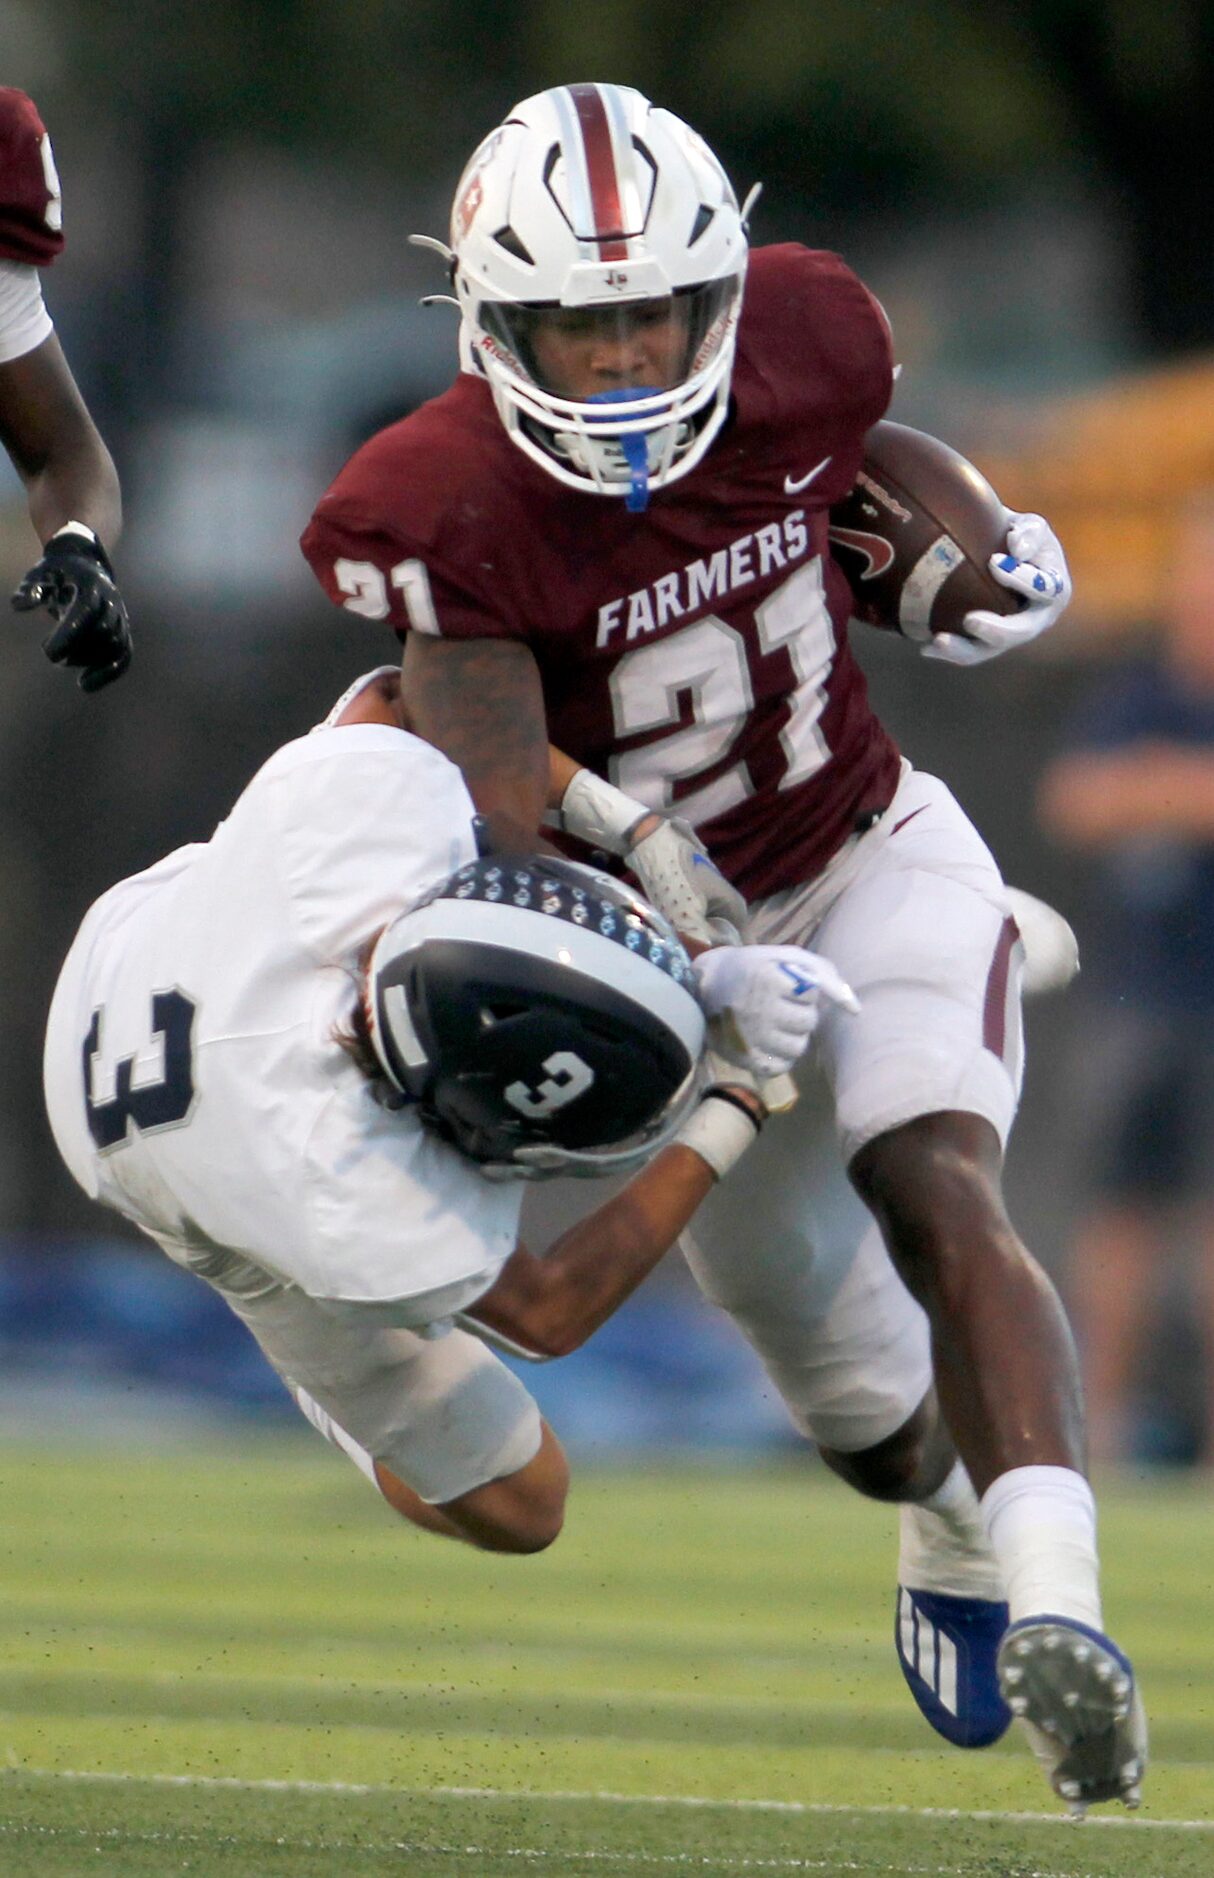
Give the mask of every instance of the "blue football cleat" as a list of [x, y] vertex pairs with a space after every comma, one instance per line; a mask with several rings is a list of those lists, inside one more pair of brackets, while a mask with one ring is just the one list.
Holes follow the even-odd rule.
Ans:
[[1091, 1804], [1118, 1798], [1128, 1807], [1137, 1807], [1148, 1753], [1147, 1724], [1131, 1663], [1105, 1634], [1073, 1619], [1046, 1614], [1021, 1620], [1007, 1630], [998, 1652], [998, 1681], [1052, 1787], [1077, 1817]]
[[895, 1642], [901, 1668], [915, 1701], [933, 1728], [953, 1744], [969, 1748], [985, 1747], [1000, 1739], [1010, 1725], [1012, 1714], [1001, 1692], [997, 1670], [998, 1648], [1009, 1624], [1007, 1603], [899, 1586]]

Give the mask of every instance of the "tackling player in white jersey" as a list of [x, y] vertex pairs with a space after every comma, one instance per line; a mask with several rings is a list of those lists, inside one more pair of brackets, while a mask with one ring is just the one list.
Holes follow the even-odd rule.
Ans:
[[[760, 1129], [764, 1109], [745, 1067], [699, 1070], [706, 1018], [723, 1012], [710, 951], [693, 965], [671, 927], [632, 891], [597, 871], [547, 856], [479, 857], [472, 802], [457, 768], [403, 727], [397, 674], [369, 674], [314, 733], [283, 746], [258, 773], [209, 842], [185, 847], [106, 893], [87, 914], [53, 996], [45, 1058], [48, 1113], [65, 1162], [87, 1192], [149, 1233], [171, 1257], [213, 1284], [254, 1335], [309, 1419], [376, 1481], [391, 1505], [417, 1525], [492, 1549], [531, 1552], [559, 1531], [568, 1475], [561, 1449], [524, 1386], [486, 1345], [486, 1336], [531, 1357], [559, 1356], [585, 1339], [645, 1276]], [[788, 1068], [812, 1033], [821, 996], [855, 1004], [831, 970], [799, 947], [739, 953], [729, 977], [735, 1057]], [[518, 1244], [520, 1176], [636, 1170], [631, 1183], [536, 1259]]]

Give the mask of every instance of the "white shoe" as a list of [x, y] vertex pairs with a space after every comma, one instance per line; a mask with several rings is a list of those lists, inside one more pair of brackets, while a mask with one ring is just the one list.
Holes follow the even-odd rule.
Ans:
[[1004, 1699], [1023, 1727], [1035, 1755], [1055, 1792], [1067, 1803], [1072, 1814], [1080, 1817], [1090, 1803], [1119, 1799], [1130, 1809], [1140, 1804], [1140, 1785], [1146, 1767], [1148, 1743], [1145, 1715], [1130, 1662], [1105, 1634], [1077, 1621], [1047, 1614], [1020, 1620], [1009, 1628], [998, 1651], [998, 1679]]

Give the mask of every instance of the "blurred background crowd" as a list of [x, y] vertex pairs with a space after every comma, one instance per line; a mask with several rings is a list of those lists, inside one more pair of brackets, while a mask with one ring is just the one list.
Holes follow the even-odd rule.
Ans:
[[[840, 250], [887, 306], [903, 368], [893, 416], [944, 436], [976, 460], [1012, 505], [1044, 511], [1070, 552], [1077, 596], [1065, 622], [1031, 650], [972, 673], [921, 664], [909, 646], [857, 629], [878, 704], [911, 760], [946, 777], [991, 843], [1009, 879], [1059, 905], [1077, 928], [1085, 967], [1075, 988], [1029, 1009], [1029, 1076], [1008, 1181], [1017, 1222], [1066, 1291], [1083, 1344], [1099, 1458], [1194, 1462], [1214, 1456], [1214, 439], [1214, 227], [1204, 150], [1214, 81], [1214, 10], [1203, 0], [1015, 0], [996, 17], [958, 1], [622, 0], [591, 8], [554, 0], [228, 0], [0, 0], [0, 81], [30, 92], [51, 132], [64, 191], [67, 250], [43, 284], [68, 356], [123, 475], [128, 527], [115, 557], [136, 630], [136, 664], [120, 685], [88, 700], [42, 659], [27, 621], [7, 617], [0, 710], [0, 1404], [43, 1424], [63, 1414], [68, 1375], [102, 1404], [155, 1390], [161, 1426], [189, 1401], [273, 1410], [278, 1391], [217, 1305], [89, 1208], [58, 1164], [41, 1108], [40, 1035], [55, 973], [85, 906], [104, 886], [210, 829], [263, 756], [314, 721], [355, 673], [396, 653], [385, 630], [328, 606], [296, 547], [313, 503], [357, 442], [450, 381], [455, 315], [417, 301], [443, 284], [408, 232], [443, 233], [464, 157], [519, 96], [578, 77], [630, 82], [687, 118], [715, 145], [740, 191], [763, 180], [752, 236]], [[674, 1261], [569, 1370], [556, 1419], [576, 1443], [780, 1440], [782, 1423], [730, 1332], [708, 1319]], [[15, 584], [34, 548], [19, 483], [0, 464], [0, 590]]]

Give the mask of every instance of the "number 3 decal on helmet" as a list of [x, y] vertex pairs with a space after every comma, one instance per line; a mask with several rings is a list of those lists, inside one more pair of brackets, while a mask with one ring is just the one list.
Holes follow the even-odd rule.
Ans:
[[623, 497], [633, 509], [698, 464], [725, 417], [747, 258], [744, 222], [728, 177], [709, 147], [684, 122], [627, 87], [575, 83], [524, 100], [473, 154], [454, 195], [450, 251], [466, 351], [488, 380], [499, 415], [514, 443], [550, 473], [573, 488]]
[[535, 1090], [521, 1080], [510, 1084], [504, 1090], [505, 1100], [522, 1114], [536, 1118], [548, 1116], [586, 1092], [595, 1083], [594, 1071], [572, 1050], [555, 1051], [543, 1060], [542, 1069], [548, 1073]]

